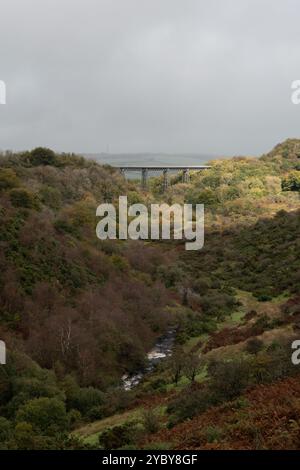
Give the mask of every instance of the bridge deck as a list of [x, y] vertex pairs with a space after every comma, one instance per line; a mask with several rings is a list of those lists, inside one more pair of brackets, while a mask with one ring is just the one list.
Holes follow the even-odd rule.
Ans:
[[125, 170], [136, 171], [140, 171], [146, 169], [151, 170], [149, 171], [174, 170], [196, 170], [207, 169], [211, 168], [211, 166], [201, 165], [173, 165], [175, 166], [169, 165], [144, 165], [140, 166], [136, 165], [129, 166], [131, 165], [122, 165], [118, 166], [114, 167], [117, 168]]

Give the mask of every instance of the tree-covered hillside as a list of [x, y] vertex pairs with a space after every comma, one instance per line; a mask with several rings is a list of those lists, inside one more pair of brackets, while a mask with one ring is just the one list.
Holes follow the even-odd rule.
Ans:
[[[127, 181], [115, 170], [75, 155], [57, 154], [48, 149], [40, 148], [19, 154], [7, 153], [0, 156], [0, 288], [0, 339], [5, 340], [8, 351], [8, 363], [0, 368], [0, 445], [2, 449], [107, 448], [150, 447], [175, 448], [243, 448], [248, 441], [247, 448], [279, 448], [280, 436], [287, 435], [292, 448], [300, 447], [295, 429], [300, 423], [296, 411], [300, 405], [297, 398], [281, 407], [278, 415], [281, 420], [276, 439], [269, 435], [255, 410], [255, 399], [261, 412], [274, 421], [272, 410], [276, 389], [281, 398], [289, 384], [297, 390], [298, 368], [291, 365], [291, 341], [297, 337], [300, 318], [300, 257], [299, 140], [289, 139], [261, 158], [237, 157], [212, 161], [210, 170], [192, 173], [190, 183], [181, 183], [181, 175], [172, 176], [167, 192], [162, 193], [162, 178], [151, 178], [148, 191], [142, 191], [138, 183]], [[200, 252], [186, 252], [182, 242], [100, 241], [96, 236], [96, 207], [102, 202], [116, 202], [119, 195], [127, 195], [129, 202], [205, 203], [205, 246]], [[133, 390], [126, 393], [120, 386], [122, 374], [141, 370], [145, 364], [145, 354], [170, 324], [176, 327], [176, 339], [172, 356], [164, 361]], [[265, 389], [269, 401], [264, 408], [259, 398]]]
[[[111, 405], [102, 398], [110, 387], [118, 385], [122, 374], [141, 366], [144, 362], [145, 353], [170, 321], [168, 307], [173, 302], [157, 276], [158, 266], [169, 262], [161, 251], [144, 247], [142, 255], [143, 264], [137, 263], [135, 244], [122, 245], [116, 242], [101, 242], [96, 238], [95, 229], [96, 222], [95, 209], [103, 201], [113, 201], [121, 194], [130, 193], [131, 188], [117, 172], [73, 155], [56, 155], [48, 149], [36, 149], [31, 152], [16, 155], [8, 154], [1, 157], [0, 180], [0, 209], [1, 215], [0, 238], [1, 247], [0, 260], [0, 338], [6, 342], [8, 350], [8, 364], [1, 367], [0, 388], [1, 415], [7, 420], [19, 424], [28, 421], [23, 410], [27, 403], [33, 413], [51, 413], [51, 403], [45, 400], [56, 400], [58, 408], [63, 408], [67, 420], [72, 418], [72, 412], [101, 418], [105, 407], [118, 407], [119, 398], [113, 396]], [[68, 404], [68, 387], [74, 388], [75, 397]], [[20, 445], [12, 439], [9, 445]], [[40, 434], [38, 422], [36, 428]]]

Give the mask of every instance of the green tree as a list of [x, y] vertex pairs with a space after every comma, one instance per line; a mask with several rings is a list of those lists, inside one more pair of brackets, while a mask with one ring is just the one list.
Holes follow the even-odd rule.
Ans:
[[285, 176], [282, 181], [282, 187], [283, 191], [300, 191], [300, 172], [296, 170], [292, 171]]
[[50, 149], [42, 147], [37, 147], [30, 152], [29, 157], [30, 161], [33, 166], [44, 165], [55, 165], [56, 161], [56, 157], [54, 152]]
[[9, 168], [0, 168], [0, 191], [12, 188], [19, 185], [19, 181], [16, 175], [15, 171]]
[[169, 363], [172, 376], [172, 381], [177, 385], [179, 381], [183, 371], [185, 364], [185, 362], [184, 351], [182, 347], [177, 347], [174, 351], [170, 359]]
[[185, 372], [186, 376], [190, 379], [191, 382], [194, 382], [196, 376], [200, 368], [200, 359], [198, 354], [194, 354], [192, 353], [188, 355], [187, 356], [185, 362]]
[[40, 431], [48, 435], [54, 435], [58, 432], [62, 432], [68, 430], [68, 419], [64, 403], [56, 398], [51, 398], [43, 397], [41, 398], [37, 398], [29, 401], [20, 408], [17, 414], [17, 422], [26, 422], [30, 424], [35, 431]]
[[24, 188], [15, 188], [10, 191], [10, 198], [11, 202], [14, 207], [33, 208], [38, 208], [38, 202], [34, 195], [31, 192]]
[[5, 418], [1, 416], [0, 417], [0, 441], [1, 443], [7, 441], [9, 438], [11, 434], [12, 430], [10, 421]]

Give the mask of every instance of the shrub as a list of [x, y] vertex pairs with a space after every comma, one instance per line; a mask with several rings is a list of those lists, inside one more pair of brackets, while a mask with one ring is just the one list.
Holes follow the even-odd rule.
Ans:
[[35, 433], [34, 433], [32, 425], [26, 422], [19, 422], [16, 426], [14, 432], [14, 439], [16, 443], [18, 449], [28, 450], [31, 449], [35, 449]]
[[295, 170], [297, 171], [292, 171], [285, 176], [282, 181], [282, 187], [283, 191], [300, 191], [300, 175], [299, 171]]
[[40, 193], [40, 198], [43, 203], [51, 208], [56, 210], [60, 208], [62, 203], [62, 199], [60, 191], [56, 188], [49, 186], [46, 185], [41, 188]]
[[3, 442], [9, 439], [10, 436], [12, 431], [11, 427], [11, 423], [5, 418], [1, 416], [0, 417], [0, 442]]
[[210, 443], [219, 442], [222, 436], [222, 431], [219, 427], [215, 426], [208, 426], [205, 431], [205, 435], [208, 442]]
[[10, 198], [11, 202], [14, 207], [33, 208], [37, 209], [39, 206], [38, 202], [34, 194], [33, 194], [26, 189], [20, 188], [15, 188], [10, 191]]
[[218, 401], [223, 401], [231, 400], [240, 395], [249, 383], [250, 377], [250, 365], [248, 361], [241, 359], [240, 360], [227, 362], [214, 362], [213, 366], [210, 366], [208, 370], [211, 376], [211, 381], [210, 388]]
[[129, 267], [129, 263], [124, 257], [114, 254], [111, 257], [112, 264], [113, 264], [115, 268], [119, 271], [124, 272], [128, 271]]
[[105, 449], [117, 449], [129, 444], [135, 443], [136, 438], [139, 432], [136, 423], [125, 423], [124, 425], [116, 426], [112, 428], [107, 429], [99, 435], [99, 445]]
[[37, 147], [30, 152], [29, 157], [30, 162], [33, 166], [46, 165], [55, 165], [56, 161], [56, 157], [54, 152], [50, 149], [41, 147]]
[[0, 168], [0, 191], [13, 188], [19, 184], [19, 181], [14, 171], [8, 168]]
[[250, 354], [256, 354], [263, 348], [264, 344], [260, 339], [256, 338], [253, 338], [249, 340], [246, 345], [246, 351]]
[[58, 432], [66, 431], [68, 428], [68, 419], [64, 403], [56, 398], [48, 398], [44, 397], [42, 398], [37, 398], [29, 401], [18, 410], [17, 417], [17, 422], [26, 422], [30, 424], [34, 430], [39, 431], [48, 435], [54, 435]]
[[68, 405], [70, 408], [74, 408], [80, 411], [84, 415], [91, 411], [97, 409], [97, 413], [99, 416], [99, 408], [104, 402], [104, 394], [99, 390], [92, 387], [82, 388], [78, 388], [71, 392], [71, 393], [68, 397], [67, 395]]
[[104, 416], [104, 411], [103, 406], [95, 406], [86, 412], [86, 414], [87, 418], [92, 421], [99, 420], [103, 418]]
[[167, 412], [172, 415], [169, 420], [168, 425], [169, 428], [173, 427], [176, 424], [192, 417], [203, 412], [210, 406], [214, 405], [216, 402], [215, 398], [207, 387], [200, 389], [189, 386], [185, 389], [172, 401], [168, 404]]
[[199, 204], [201, 203], [207, 206], [213, 207], [217, 205], [219, 201], [215, 191], [210, 188], [200, 190], [194, 189], [190, 190], [188, 194], [187, 195], [187, 202], [193, 204]]
[[147, 433], [154, 433], [158, 431], [160, 426], [159, 425], [159, 419], [158, 414], [154, 409], [150, 408], [143, 411], [143, 425]]
[[263, 302], [271, 301], [272, 299], [273, 298], [269, 295], [265, 294], [260, 294], [262, 295], [258, 295], [257, 298], [258, 301]]
[[76, 237], [79, 237], [79, 233], [78, 229], [71, 224], [66, 220], [60, 219], [59, 219], [55, 221], [54, 226], [58, 233], [67, 233]]
[[270, 318], [266, 315], [264, 314], [258, 318], [254, 324], [254, 329], [258, 332], [266, 330], [271, 328]]
[[68, 414], [69, 424], [70, 422], [71, 429], [75, 429], [79, 424], [81, 422], [82, 418], [80, 411], [75, 409], [72, 409]]

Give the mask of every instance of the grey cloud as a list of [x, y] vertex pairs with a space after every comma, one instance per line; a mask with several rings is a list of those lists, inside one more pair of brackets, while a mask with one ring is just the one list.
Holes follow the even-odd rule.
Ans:
[[0, 149], [23, 149], [43, 145], [62, 151], [102, 152], [109, 144], [111, 152], [197, 152], [215, 154], [260, 154], [282, 139], [299, 136], [300, 107], [291, 104], [291, 81], [300, 78], [299, 59], [300, 29], [298, 23], [298, 0], [121, 0], [0, 0], [0, 79], [5, 81], [7, 86], [7, 105], [0, 107]]

